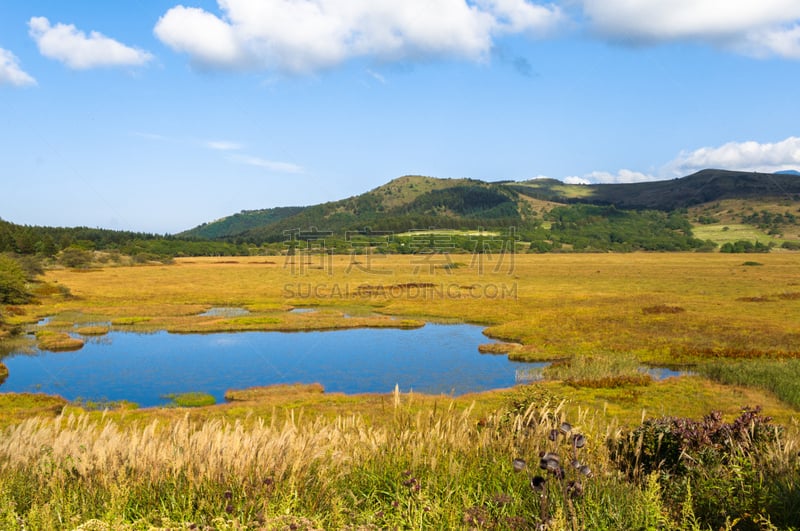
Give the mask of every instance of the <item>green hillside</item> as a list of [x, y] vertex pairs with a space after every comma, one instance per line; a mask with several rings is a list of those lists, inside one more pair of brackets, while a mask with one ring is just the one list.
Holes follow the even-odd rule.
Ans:
[[365, 229], [400, 232], [413, 229], [442, 228], [480, 228], [488, 223], [494, 226], [520, 225], [528, 208], [517, 192], [504, 185], [466, 179], [441, 179], [419, 176], [404, 176], [363, 194], [340, 200], [301, 208], [291, 214], [262, 223], [257, 219], [257, 214], [241, 212], [235, 225], [229, 218], [207, 224], [181, 234], [217, 234], [216, 238], [230, 238], [251, 242], [274, 242], [283, 240], [290, 231], [316, 229], [341, 234]]
[[596, 204], [614, 205], [618, 208], [633, 209], [651, 209], [669, 211], [725, 199], [777, 198], [783, 200], [800, 201], [800, 177], [790, 174], [775, 174], [707, 169], [679, 179], [625, 184], [569, 185], [557, 181], [545, 179], [509, 184], [511, 188], [522, 194], [539, 199], [568, 203], [578, 202]]
[[260, 210], [245, 211], [208, 223], [204, 223], [197, 227], [177, 234], [176, 237], [198, 239], [219, 239], [234, 236], [255, 228], [271, 224], [301, 212], [306, 207], [278, 207]]
[[[570, 185], [556, 180], [542, 179], [520, 182], [507, 181], [491, 183], [469, 179], [443, 179], [420, 176], [404, 176], [360, 195], [312, 206], [242, 212], [182, 233], [179, 237], [195, 237], [257, 244], [282, 242], [296, 231], [316, 231], [342, 240], [349, 231], [386, 231], [396, 234], [425, 229], [502, 230], [514, 227], [536, 251], [559, 250], [652, 250], [705, 249], [737, 241], [736, 236], [754, 236], [751, 240], [774, 246], [792, 246], [800, 237], [797, 206], [800, 202], [800, 178], [792, 174], [770, 174], [716, 170], [704, 170], [689, 176], [675, 180], [624, 184]], [[743, 225], [753, 230], [730, 230], [733, 225]], [[611, 208], [580, 209], [580, 205]]]

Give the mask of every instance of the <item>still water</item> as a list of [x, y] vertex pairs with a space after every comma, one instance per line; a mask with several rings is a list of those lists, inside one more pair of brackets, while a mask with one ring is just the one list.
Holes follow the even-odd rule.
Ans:
[[327, 392], [360, 393], [388, 393], [398, 384], [401, 391], [454, 395], [512, 386], [530, 371], [545, 364], [510, 362], [506, 356], [481, 355], [477, 346], [488, 341], [479, 326], [428, 324], [420, 329], [364, 329], [306, 332], [250, 332], [203, 334], [188, 334], [112, 332], [99, 338], [87, 338], [82, 350], [61, 353], [39, 352], [33, 355], [12, 355], [3, 360], [9, 370], [8, 380], [0, 387], [1, 392], [40, 392], [59, 395], [69, 400], [127, 400], [145, 407], [167, 404], [169, 394], [199, 391], [211, 394], [221, 403], [226, 390], [282, 383], [321, 383]]

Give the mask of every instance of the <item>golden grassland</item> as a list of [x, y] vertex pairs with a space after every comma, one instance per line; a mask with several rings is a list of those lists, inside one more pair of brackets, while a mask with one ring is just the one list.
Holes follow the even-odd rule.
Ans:
[[[34, 322], [46, 316], [51, 318], [40, 335], [56, 334], [103, 322], [122, 330], [166, 330], [180, 333], [252, 330], [308, 330], [365, 327], [417, 327], [427, 320], [483, 323], [489, 336], [512, 343], [507, 353], [514, 359], [544, 360], [629, 352], [645, 363], [669, 366], [692, 364], [708, 359], [800, 357], [800, 320], [789, 318], [800, 311], [800, 254], [787, 252], [758, 255], [760, 267], [748, 266], [743, 255], [699, 254], [571, 254], [484, 256], [312, 256], [280, 257], [266, 262], [262, 257], [177, 259], [174, 265], [102, 268], [90, 272], [61, 269], [47, 271], [42, 303], [25, 307], [26, 314], [12, 317], [17, 322]], [[732, 413], [747, 400], [775, 406], [773, 413], [787, 420], [791, 414], [780, 403], [754, 390], [725, 392], [699, 377], [619, 390], [565, 388], [569, 395], [635, 420], [643, 409], [668, 413], [664, 404], [675, 404], [675, 414], [701, 414], [714, 400], [681, 401], [681, 394], [703, 395], [710, 388], [719, 396], [720, 408]], [[248, 309], [247, 315], [200, 315], [215, 306]], [[308, 313], [289, 312], [294, 307], [312, 308]], [[501, 352], [506, 348], [485, 346], [482, 351]]]
[[[6, 319], [13, 325], [33, 324], [49, 316], [37, 339], [117, 330], [191, 332], [421, 326], [427, 321], [479, 323], [504, 345], [481, 345], [482, 355], [508, 355], [521, 359], [573, 360], [572, 378], [453, 398], [408, 393], [351, 395], [328, 393], [313, 383], [228, 391], [225, 403], [205, 407], [140, 409], [126, 404], [103, 410], [39, 394], [0, 393], [0, 529], [32, 529], [527, 529], [546, 522], [549, 529], [789, 529], [800, 519], [800, 434], [796, 409], [764, 390], [717, 383], [695, 375], [657, 381], [613, 376], [602, 385], [586, 385], [584, 372], [622, 360], [672, 366], [731, 359], [789, 359], [800, 357], [800, 289], [800, 253], [775, 253], [758, 255], [759, 266], [745, 265], [750, 256], [711, 254], [565, 254], [468, 257], [359, 256], [275, 258], [180, 259], [168, 266], [111, 267], [83, 272], [61, 269], [46, 272], [38, 304], [21, 307]], [[759, 405], [782, 429], [768, 435], [754, 458], [746, 441], [687, 479], [655, 475], [632, 481], [621, 471], [614, 445], [625, 443], [626, 430], [663, 415], [699, 418], [715, 409], [731, 420], [747, 405]], [[553, 450], [552, 430], [566, 419], [589, 441], [580, 458], [595, 472], [589, 479], [567, 469], [573, 494], [579, 479], [583, 497], [568, 496], [567, 481], [547, 480], [548, 501], [531, 489], [527, 473], [515, 473], [519, 457], [536, 464], [540, 452]], [[635, 463], [648, 454], [640, 439], [631, 441]], [[214, 308], [241, 308], [249, 312], [207, 312]]]
[[[420, 326], [424, 320], [455, 320], [488, 325], [487, 335], [523, 345], [516, 355], [530, 359], [555, 358], [597, 348], [636, 352], [645, 362], [680, 363], [704, 356], [796, 356], [800, 351], [800, 324], [786, 318], [797, 311], [800, 288], [800, 255], [792, 252], [756, 256], [760, 267], [748, 266], [743, 255], [697, 254], [567, 254], [499, 256], [478, 258], [454, 255], [449, 268], [414, 256], [328, 257], [301, 257], [291, 266], [282, 257], [269, 265], [257, 257], [223, 261], [216, 259], [178, 259], [175, 265], [97, 269], [88, 273], [62, 269], [47, 272], [45, 279], [49, 284], [68, 287], [71, 297], [47, 296], [40, 305], [28, 307], [28, 314], [13, 319], [33, 321], [46, 316], [55, 316], [49, 326], [106, 321], [133, 329], [163, 329], [175, 332], [254, 330], [299, 330], [373, 326]], [[247, 316], [199, 316], [211, 307], [240, 307], [251, 311]], [[294, 307], [315, 307], [317, 312], [295, 313], [286, 311]], [[662, 306], [679, 309], [674, 312], [652, 311]]]

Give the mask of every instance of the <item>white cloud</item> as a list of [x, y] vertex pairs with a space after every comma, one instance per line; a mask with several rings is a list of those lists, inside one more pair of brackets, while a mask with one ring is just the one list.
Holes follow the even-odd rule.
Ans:
[[572, 184], [585, 185], [592, 184], [592, 182], [586, 178], [574, 176], [570, 176], [563, 179], [563, 182], [567, 184]]
[[286, 162], [274, 161], [251, 156], [241, 155], [234, 155], [230, 158], [236, 162], [255, 166], [275, 172], [296, 174], [301, 173], [304, 171], [302, 167], [296, 164]]
[[528, 33], [539, 36], [547, 34], [560, 24], [565, 21], [565, 17], [559, 7], [552, 5], [544, 6], [531, 3], [525, 0], [476, 0], [476, 4], [494, 17], [497, 31], [511, 33]]
[[580, 176], [570, 176], [563, 179], [566, 184], [630, 183], [671, 179], [677, 177], [683, 177], [704, 169], [720, 169], [738, 171], [750, 171], [768, 173], [786, 170], [800, 170], [800, 137], [790, 137], [775, 143], [760, 143], [755, 141], [737, 142], [730, 142], [718, 147], [705, 147], [690, 151], [681, 152], [676, 158], [661, 167], [655, 175], [623, 169], [615, 173], [596, 171]]
[[31, 86], [37, 84], [35, 79], [27, 73], [21, 69], [17, 57], [10, 51], [0, 48], [0, 85], [6, 84], [20, 87], [25, 86]]
[[756, 171], [769, 173], [777, 171], [800, 168], [800, 137], [790, 137], [782, 141], [774, 143], [761, 143], [753, 141], [741, 142], [730, 142], [718, 147], [705, 147], [689, 152], [683, 152], [664, 167], [664, 173], [672, 174], [672, 176], [685, 175], [707, 168], [714, 168], [747, 171]]
[[800, 2], [794, 0], [581, 0], [585, 16], [594, 31], [610, 39], [635, 43], [652, 43], [670, 41], [692, 41], [705, 42], [740, 52], [758, 56], [776, 55], [791, 58], [800, 58]]
[[335, 66], [355, 57], [365, 57], [383, 60], [396, 60], [435, 57], [457, 57], [480, 61], [488, 59], [495, 34], [523, 32], [543, 35], [563, 21], [559, 7], [538, 5], [526, 0], [479, 0], [475, 3], [459, 0], [219, 0], [220, 16], [198, 8], [176, 6], [167, 11], [159, 20], [154, 29], [155, 35], [174, 50], [188, 54], [194, 65], [207, 68], [250, 69], [275, 69], [292, 73], [306, 73]]
[[178, 6], [171, 9], [159, 19], [154, 29], [155, 35], [163, 42], [175, 50], [188, 53], [194, 62], [211, 67], [234, 68], [245, 66], [247, 57], [246, 50], [240, 44], [231, 24], [199, 8]]
[[583, 176], [583, 180], [588, 182], [582, 184], [593, 183], [610, 183], [617, 184], [641, 182], [657, 180], [658, 177], [651, 175], [626, 169], [620, 169], [617, 173], [613, 173], [600, 171], [595, 171]]
[[74, 26], [60, 23], [52, 26], [46, 17], [32, 17], [29, 21], [29, 34], [37, 43], [40, 53], [46, 57], [60, 61], [72, 69], [81, 70], [102, 67], [127, 66], [138, 66], [143, 65], [152, 60], [153, 56], [145, 51], [127, 46], [96, 31], [92, 31], [88, 36]]
[[242, 145], [234, 142], [226, 141], [209, 141], [205, 143], [208, 148], [216, 150], [225, 151], [233, 151], [240, 150], [244, 147]]

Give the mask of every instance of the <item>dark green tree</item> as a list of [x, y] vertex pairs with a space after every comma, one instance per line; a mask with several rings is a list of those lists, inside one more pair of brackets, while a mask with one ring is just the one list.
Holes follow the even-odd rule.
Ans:
[[8, 256], [0, 255], [0, 303], [5, 304], [21, 304], [29, 301], [31, 297], [26, 287], [26, 273], [20, 264], [14, 259]]

